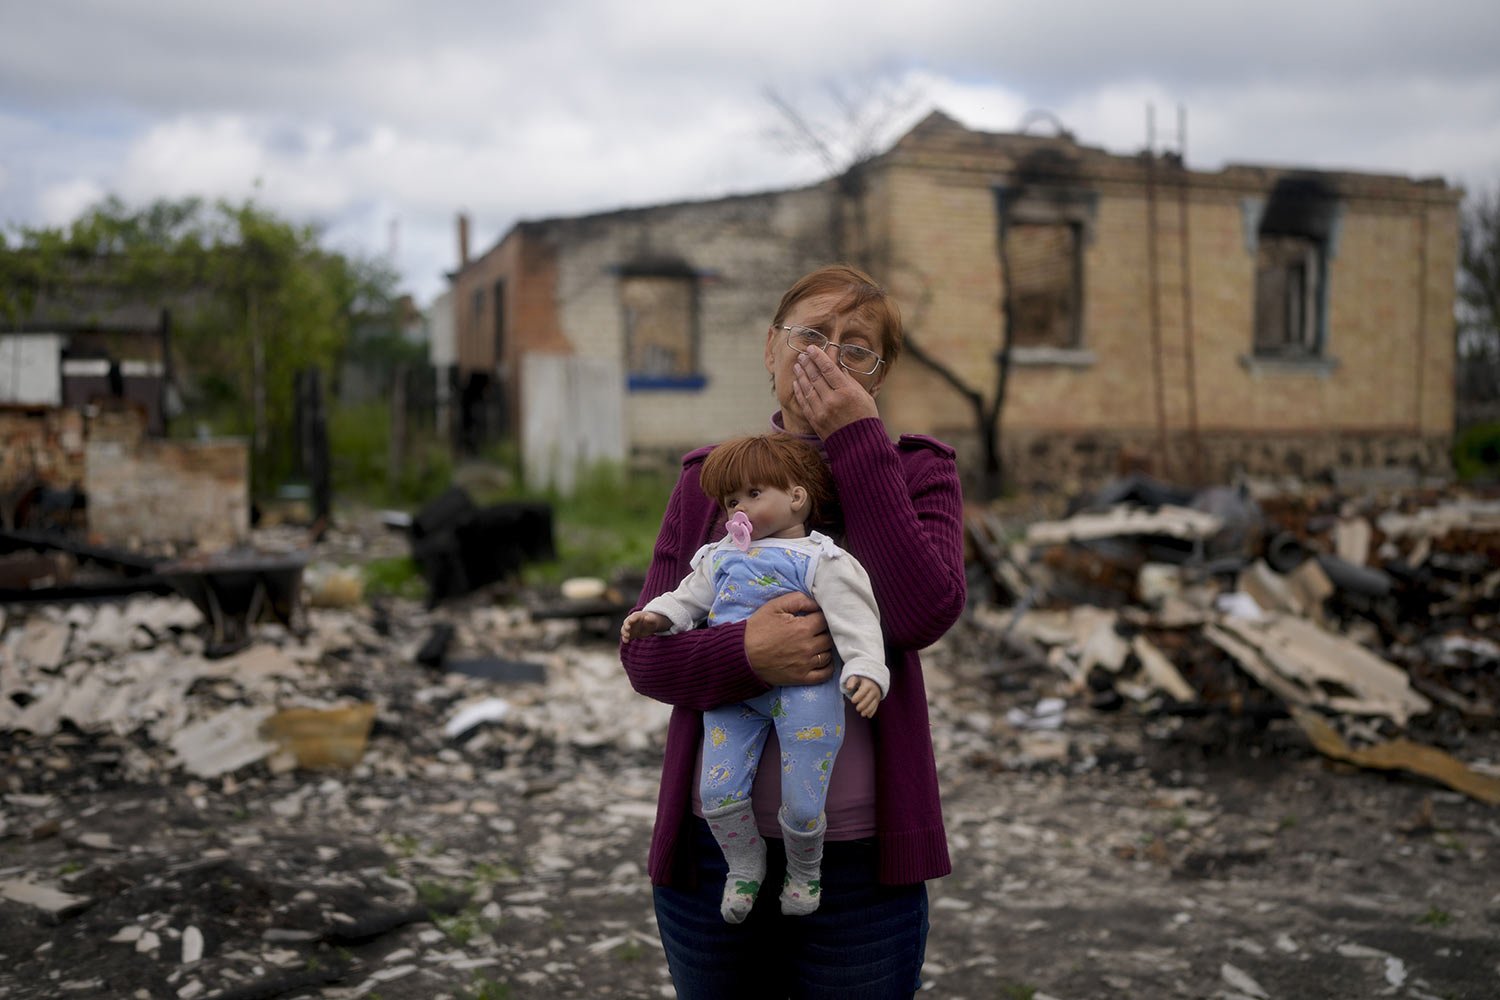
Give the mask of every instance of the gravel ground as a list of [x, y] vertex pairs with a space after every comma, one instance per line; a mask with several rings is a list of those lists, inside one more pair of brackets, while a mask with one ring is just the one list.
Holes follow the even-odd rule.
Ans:
[[[0, 995], [15, 997], [276, 997], [672, 997], [643, 874], [666, 712], [629, 691], [610, 641], [569, 622], [532, 623], [523, 612], [475, 604], [435, 614], [398, 601], [384, 608], [317, 612], [302, 674], [258, 688], [225, 676], [198, 679], [187, 692], [190, 719], [239, 704], [368, 701], [379, 708], [361, 763], [345, 771], [284, 770], [273, 757], [209, 779], [189, 776], [150, 732], [0, 732], [0, 882], [66, 893], [43, 903], [0, 897]], [[968, 620], [926, 656], [954, 874], [931, 885], [933, 916], [923, 991], [946, 998], [1334, 997], [1489, 998], [1500, 996], [1500, 812], [1417, 778], [1334, 766], [1315, 754], [1292, 722], [1148, 718], [1132, 708], [1098, 713], [1075, 698], [1057, 730], [1025, 731], [1005, 722], [1006, 713], [1062, 691], [1062, 677], [1001, 658], [992, 630]], [[507, 683], [434, 672], [413, 663], [412, 652], [434, 620], [455, 623], [460, 647], [543, 665], [546, 683]], [[487, 698], [505, 699], [506, 715], [454, 741], [441, 728], [459, 709]], [[1500, 736], [1492, 729], [1465, 731], [1464, 759], [1500, 761]], [[194, 636], [180, 631], [151, 640], [177, 658], [194, 656]], [[96, 650], [78, 662], [93, 670], [117, 669], [126, 651]], [[262, 629], [263, 647], [291, 649], [289, 636]], [[596, 790], [617, 790], [601, 816]], [[13, 613], [9, 633], [32, 625]]]

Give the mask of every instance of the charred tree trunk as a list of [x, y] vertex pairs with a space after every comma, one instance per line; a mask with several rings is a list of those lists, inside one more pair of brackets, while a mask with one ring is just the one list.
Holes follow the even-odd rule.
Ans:
[[982, 467], [979, 483], [980, 499], [987, 500], [999, 496], [1004, 484], [1003, 470], [999, 448], [1000, 436], [999, 417], [1003, 403], [1009, 352], [1005, 348], [996, 355], [998, 365], [997, 394], [987, 402], [982, 393], [969, 386], [950, 368], [926, 352], [916, 340], [908, 338], [905, 345], [905, 351], [948, 384], [964, 399], [973, 414], [981, 452]]

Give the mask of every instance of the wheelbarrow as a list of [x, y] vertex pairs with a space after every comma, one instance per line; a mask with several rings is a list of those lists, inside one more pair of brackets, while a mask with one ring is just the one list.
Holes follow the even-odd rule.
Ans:
[[251, 642], [250, 625], [262, 621], [275, 621], [298, 635], [304, 631], [298, 613], [302, 577], [307, 555], [233, 551], [199, 556], [157, 565], [154, 571], [201, 611], [210, 631], [203, 655], [210, 658], [226, 657], [246, 647]]

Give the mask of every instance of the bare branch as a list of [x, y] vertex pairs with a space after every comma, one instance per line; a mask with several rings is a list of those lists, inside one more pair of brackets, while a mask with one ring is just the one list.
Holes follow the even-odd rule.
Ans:
[[915, 339], [909, 336], [905, 341], [903, 349], [953, 388], [981, 413], [984, 401], [982, 394], [962, 381], [953, 370], [926, 352]]
[[817, 130], [813, 128], [799, 112], [773, 88], [767, 87], [764, 92], [767, 99], [781, 114], [792, 131], [797, 141], [803, 148], [816, 154], [831, 174], [839, 173], [843, 168], [834, 150], [823, 139]]

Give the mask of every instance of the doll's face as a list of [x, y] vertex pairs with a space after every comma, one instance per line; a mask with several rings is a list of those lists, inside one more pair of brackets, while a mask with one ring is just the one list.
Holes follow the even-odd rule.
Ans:
[[730, 493], [723, 501], [726, 514], [730, 516], [742, 511], [752, 524], [751, 535], [753, 539], [772, 537], [788, 538], [806, 536], [805, 524], [810, 507], [806, 490], [800, 486], [793, 486], [785, 490], [773, 486], [750, 485]]

